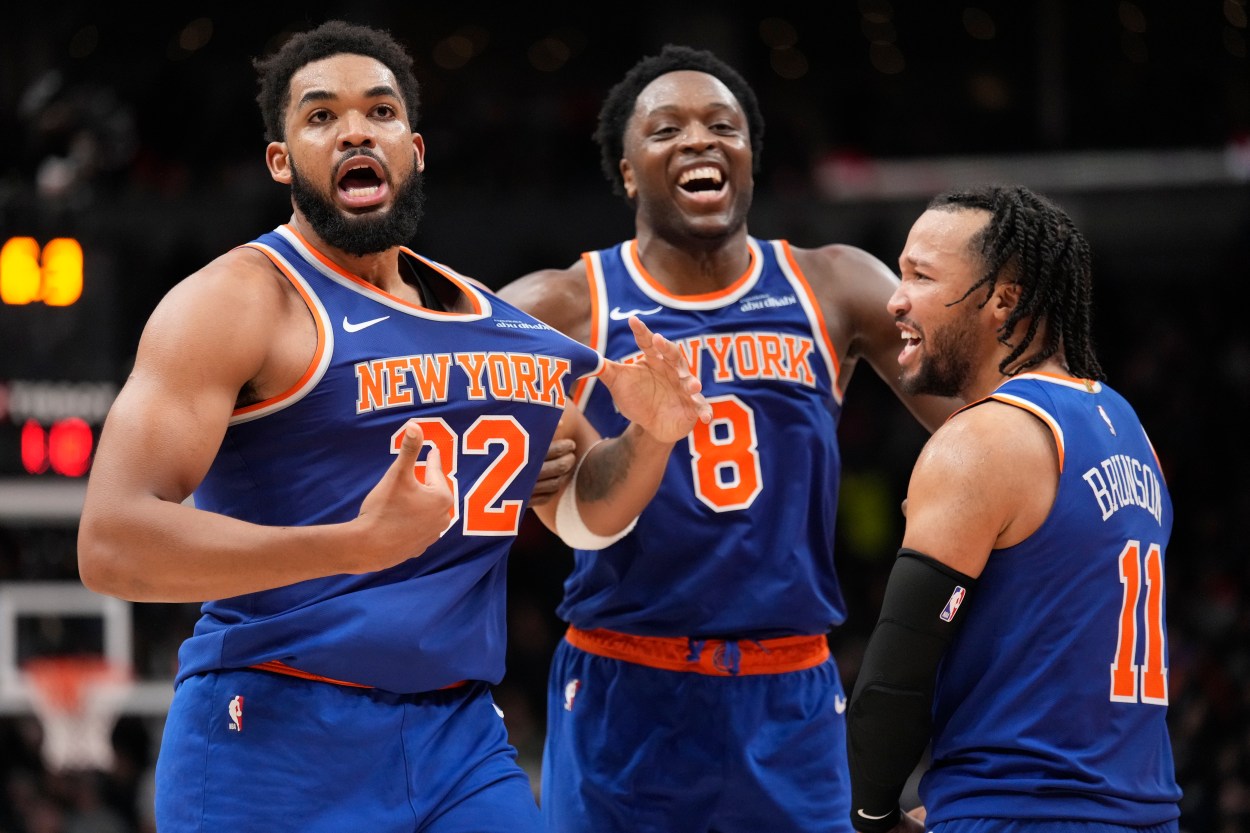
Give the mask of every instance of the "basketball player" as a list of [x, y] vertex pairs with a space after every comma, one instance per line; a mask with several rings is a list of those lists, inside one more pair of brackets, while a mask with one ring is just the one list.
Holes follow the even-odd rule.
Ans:
[[931, 739], [933, 760], [919, 784], [927, 828], [935, 833], [1161, 833], [1178, 830], [1179, 797], [1166, 721], [1168, 694], [1164, 575], [1173, 512], [1161, 465], [1133, 408], [1106, 384], [1091, 341], [1090, 248], [1068, 216], [1050, 201], [1022, 187], [988, 187], [939, 195], [915, 223], [900, 257], [902, 283], [888, 302], [904, 341], [897, 360], [908, 392], [960, 397], [970, 402], [932, 435], [916, 463], [907, 493], [905, 533], [848, 710], [854, 827], [867, 833], [927, 829], [898, 810], [899, 793]]
[[[809, 250], [751, 236], [746, 227], [764, 128], [755, 94], [736, 71], [708, 52], [672, 45], [634, 65], [603, 103], [597, 134], [605, 175], [635, 211], [636, 238], [584, 256], [569, 268], [538, 271], [501, 289], [503, 297], [607, 356], [627, 363], [638, 353], [625, 321], [635, 315], [682, 346], [713, 410], [713, 420], [676, 445], [658, 497], [627, 534], [601, 537], [578, 549], [558, 612], [569, 624], [551, 667], [541, 790], [543, 815], [553, 833], [697, 830], [739, 833], [849, 830], [844, 720], [845, 693], [828, 646], [828, 631], [846, 617], [832, 552], [840, 470], [837, 430], [846, 384], [862, 361], [895, 385], [898, 335], [883, 307], [898, 283], [890, 268], [864, 251], [844, 244]], [[603, 387], [591, 379], [575, 391], [577, 402], [600, 432], [611, 435], [624, 424]], [[936, 427], [953, 407], [948, 401], [922, 396], [908, 403], [927, 426]]]
[[79, 559], [83, 582], [100, 593], [149, 602], [205, 601], [194, 634], [184, 642], [157, 766], [156, 821], [162, 833], [185, 831], [534, 831], [541, 827], [533, 793], [488, 690], [504, 673], [506, 557], [575, 378], [589, 374], [611, 389], [630, 425], [604, 442], [573, 407], [563, 422], [581, 454], [577, 495], [555, 498], [538, 512], [558, 533], [574, 541], [623, 529], [654, 492], [673, 444], [710, 413], [676, 347], [634, 321], [642, 363], [623, 366], [546, 327], [448, 267], [406, 249], [420, 214], [424, 142], [414, 130], [419, 92], [408, 54], [386, 32], [333, 21], [293, 37], [257, 64], [269, 175], [292, 190], [291, 221], [221, 256], [171, 289], [146, 324], [132, 372], [106, 422], [81, 518]]

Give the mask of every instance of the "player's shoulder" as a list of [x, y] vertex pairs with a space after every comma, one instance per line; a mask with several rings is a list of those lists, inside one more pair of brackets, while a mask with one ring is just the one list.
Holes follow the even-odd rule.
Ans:
[[238, 247], [225, 252], [176, 282], [161, 300], [157, 309], [166, 318], [171, 317], [183, 321], [203, 318], [216, 321], [223, 330], [229, 325], [244, 325], [264, 320], [288, 306], [294, 289], [264, 253], [248, 247]]
[[202, 291], [227, 290], [246, 293], [263, 292], [279, 286], [275, 279], [282, 276], [268, 256], [261, 251], [248, 246], [239, 246], [224, 252], [181, 280], [179, 285]]
[[144, 325], [136, 361], [164, 372], [186, 373], [189, 366], [206, 367], [203, 378], [229, 378], [229, 382], [241, 384], [254, 377], [277, 339], [293, 324], [308, 327], [307, 310], [295, 289], [261, 252], [235, 249], [221, 255], [176, 282], [159, 301]]
[[590, 296], [585, 262], [580, 259], [570, 266], [563, 268], [546, 268], [533, 271], [503, 285], [497, 292], [500, 298], [518, 308], [566, 332], [565, 324], [583, 319], [589, 314]]
[[908, 492], [909, 519], [913, 508], [925, 507], [955, 525], [950, 535], [982, 533], [995, 548], [1015, 545], [1036, 531], [1050, 511], [1058, 488], [1060, 464], [1056, 437], [1042, 421], [1024, 409], [990, 398], [956, 412], [928, 439], [914, 466]]
[[571, 286], [586, 287], [586, 265], [584, 260], [580, 258], [567, 267], [542, 268], [527, 273], [507, 283], [499, 289], [499, 294], [504, 297], [526, 293], [538, 293], [562, 291]]
[[876, 283], [896, 280], [896, 275], [882, 260], [865, 249], [854, 245], [842, 243], [832, 243], [813, 248], [790, 246], [795, 262], [812, 283], [832, 282], [841, 284]]
[[995, 399], [985, 399], [957, 411], [932, 434], [922, 454], [925, 463], [941, 477], [961, 476], [973, 478], [1008, 477], [1019, 475], [1032, 463], [1042, 464], [1050, 461], [1054, 454], [1053, 440], [1049, 427], [1033, 413], [1015, 405]]
[[[897, 335], [889, 316], [884, 314], [886, 304], [898, 285], [898, 277], [882, 261], [863, 248], [843, 243], [833, 243], [814, 248], [790, 247], [794, 262], [822, 307], [830, 336], [841, 350], [867, 350], [880, 353], [888, 348], [897, 351]], [[861, 343], [866, 334], [870, 343], [877, 347], [866, 347]]]

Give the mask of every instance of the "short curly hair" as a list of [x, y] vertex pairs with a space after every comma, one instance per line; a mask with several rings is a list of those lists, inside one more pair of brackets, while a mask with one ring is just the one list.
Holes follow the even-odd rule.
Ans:
[[753, 159], [753, 172], [758, 174], [763, 146], [764, 120], [754, 91], [739, 73], [711, 52], [682, 45], [666, 44], [658, 54], [641, 58], [610, 91], [601, 108], [594, 139], [600, 147], [602, 171], [618, 195], [626, 196], [619, 164], [624, 154], [624, 133], [638, 96], [654, 79], [671, 72], [689, 70], [706, 73], [719, 79], [736, 97], [746, 116]]
[[256, 98], [264, 121], [266, 142], [285, 141], [285, 117], [291, 77], [301, 68], [311, 63], [338, 54], [356, 54], [375, 59], [385, 65], [395, 76], [407, 112], [409, 125], [415, 127], [419, 102], [419, 85], [413, 69], [413, 57], [388, 31], [338, 20], [330, 20], [310, 30], [293, 35], [272, 55], [255, 58], [252, 63], [258, 74], [259, 91]]

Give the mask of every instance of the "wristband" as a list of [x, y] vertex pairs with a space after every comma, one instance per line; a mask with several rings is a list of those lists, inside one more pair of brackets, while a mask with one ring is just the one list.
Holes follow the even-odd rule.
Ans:
[[563, 542], [574, 549], [585, 550], [601, 550], [618, 541], [634, 529], [638, 520], [637, 516], [619, 532], [606, 536], [595, 533], [585, 525], [579, 510], [576, 497], [577, 479], [581, 467], [595, 446], [593, 444], [584, 456], [580, 459], [572, 474], [571, 481], [565, 489], [558, 502], [555, 518], [555, 532]]

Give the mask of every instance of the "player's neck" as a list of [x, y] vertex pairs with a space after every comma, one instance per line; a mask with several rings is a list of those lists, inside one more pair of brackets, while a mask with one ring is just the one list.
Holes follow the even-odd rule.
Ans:
[[359, 255], [349, 253], [330, 244], [318, 234], [309, 222], [297, 210], [292, 217], [290, 223], [307, 242], [320, 254], [348, 273], [372, 284], [382, 290], [399, 297], [420, 302], [420, 296], [415, 294], [415, 290], [408, 289], [399, 270], [399, 246], [393, 247], [382, 251]]
[[1035, 366], [1024, 369], [1019, 369], [1019, 363], [1006, 374], [998, 370], [998, 363], [994, 364], [992, 369], [988, 367], [981, 377], [962, 394], [965, 401], [971, 402], [989, 395], [1001, 385], [1010, 379], [1023, 374], [1030, 373], [1043, 374], [1060, 377], [1067, 377], [1071, 375], [1062, 360], [1053, 357]]
[[675, 240], [654, 232], [639, 228], [637, 236], [637, 255], [643, 267], [654, 280], [676, 295], [690, 295], [716, 291], [731, 285], [742, 277], [750, 266], [751, 256], [747, 241], [747, 232], [745, 226], [727, 236], [715, 238], [695, 238], [688, 236]]

